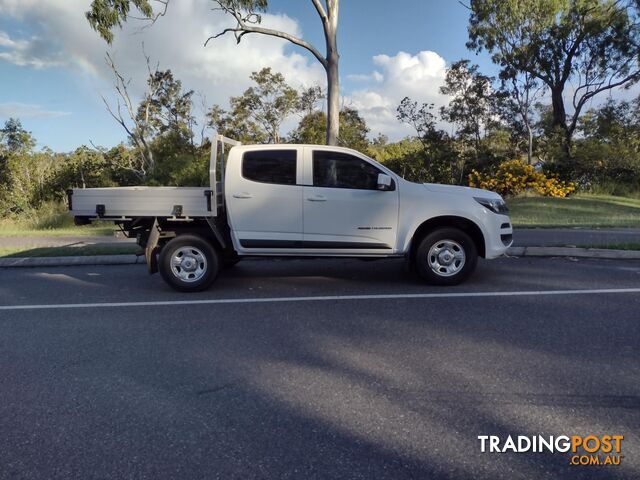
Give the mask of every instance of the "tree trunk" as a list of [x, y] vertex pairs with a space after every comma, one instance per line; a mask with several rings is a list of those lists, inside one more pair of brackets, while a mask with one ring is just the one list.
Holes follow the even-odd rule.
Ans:
[[527, 156], [528, 164], [531, 165], [532, 163], [533, 141], [533, 131], [529, 123], [527, 121], [526, 126], [528, 133], [528, 149]]
[[326, 141], [327, 145], [337, 145], [339, 136], [340, 89], [339, 84], [339, 57], [337, 45], [338, 5], [338, 0], [327, 0], [327, 21], [324, 26], [326, 45], [326, 58], [327, 62], [326, 66], [327, 84], [327, 132]]
[[139, 138], [132, 138], [141, 150], [142, 160], [140, 167], [140, 169], [138, 173], [143, 181], [147, 176], [148, 174], [152, 174], [155, 169], [155, 161], [152, 150], [143, 135], [141, 133]]
[[572, 132], [570, 132], [566, 122], [566, 113], [564, 105], [563, 92], [563, 86], [557, 86], [551, 90], [553, 114], [553, 126], [561, 129], [563, 134], [562, 141], [562, 147], [567, 157], [570, 158], [571, 154], [571, 140]]
[[566, 122], [566, 114], [564, 105], [563, 92], [563, 87], [556, 87], [551, 90], [553, 114], [553, 125], [561, 127], [565, 132], [567, 127]]
[[567, 160], [572, 160], [572, 142], [573, 130], [568, 128], [564, 131], [563, 144], [563, 149], [566, 155]]
[[340, 100], [339, 87], [338, 66], [338, 62], [329, 60], [329, 64], [327, 70], [328, 96], [327, 99], [327, 132], [326, 141], [327, 145], [337, 145], [339, 134], [339, 120]]

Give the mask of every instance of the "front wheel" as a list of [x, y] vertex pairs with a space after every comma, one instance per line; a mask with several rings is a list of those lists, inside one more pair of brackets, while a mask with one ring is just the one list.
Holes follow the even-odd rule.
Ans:
[[422, 239], [417, 249], [414, 260], [417, 270], [422, 278], [429, 283], [436, 285], [456, 285], [462, 282], [475, 270], [478, 256], [476, 247], [472, 239], [464, 232], [456, 228], [440, 228], [432, 232]]
[[196, 235], [178, 235], [161, 248], [159, 263], [159, 270], [165, 282], [178, 291], [191, 292], [204, 290], [211, 285], [218, 275], [221, 264], [219, 254], [207, 240]]

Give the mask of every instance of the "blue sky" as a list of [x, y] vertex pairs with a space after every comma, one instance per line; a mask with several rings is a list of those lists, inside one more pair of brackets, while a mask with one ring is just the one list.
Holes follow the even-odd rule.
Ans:
[[[203, 48], [205, 37], [229, 21], [219, 13], [210, 12], [208, 0], [181, 0], [170, 5], [168, 15], [147, 30], [133, 22], [116, 35], [116, 40], [110, 49], [88, 26], [82, 15], [89, 7], [89, 0], [0, 0], [0, 122], [11, 116], [18, 116], [26, 128], [34, 133], [40, 147], [47, 145], [57, 151], [67, 151], [84, 144], [111, 146], [125, 140], [124, 132], [107, 113], [101, 95], [113, 104], [115, 99], [110, 73], [104, 64], [105, 51], [110, 50], [124, 74], [130, 79], [133, 97], [143, 92], [145, 76], [142, 48], [164, 68], [171, 68], [186, 87], [196, 89], [207, 104], [216, 103], [225, 104], [229, 96], [240, 94], [249, 84], [248, 73], [267, 65], [282, 71], [291, 83], [305, 86], [323, 81], [322, 71], [317, 62], [302, 50], [278, 39], [248, 38], [238, 47], [231, 38], [217, 40]], [[486, 54], [477, 56], [465, 48], [468, 12], [456, 1], [405, 0], [394, 3], [375, 0], [343, 0], [340, 13], [339, 40], [343, 102], [359, 109], [371, 126], [373, 136], [381, 131], [394, 139], [408, 133], [394, 118], [395, 106], [406, 94], [421, 101], [445, 102], [438, 92], [447, 65], [460, 58], [471, 58], [485, 73], [494, 73], [495, 69]], [[309, 0], [273, 0], [264, 24], [296, 32], [322, 48], [323, 40], [317, 16]]]
[[[356, 74], [371, 69], [371, 58], [378, 54], [394, 55], [400, 51], [415, 53], [424, 50], [434, 51], [445, 58], [448, 63], [461, 58], [470, 58], [485, 69], [493, 71], [494, 67], [486, 54], [477, 55], [466, 48], [468, 13], [467, 9], [455, 0], [401, 0], [395, 3], [381, 0], [342, 0], [340, 7], [340, 44], [342, 67], [345, 74]], [[321, 44], [322, 39], [317, 17], [309, 1], [271, 0], [272, 9], [289, 14], [301, 22], [305, 35], [317, 44]]]

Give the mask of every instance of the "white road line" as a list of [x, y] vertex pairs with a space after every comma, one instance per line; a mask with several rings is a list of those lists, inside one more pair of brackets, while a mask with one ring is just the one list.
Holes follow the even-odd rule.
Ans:
[[233, 304], [299, 302], [337, 301], [354, 300], [384, 300], [458, 298], [499, 297], [528, 296], [573, 295], [614, 294], [640, 293], [640, 288], [621, 288], [619, 289], [593, 289], [559, 290], [520, 291], [484, 292], [459, 292], [437, 293], [350, 295], [283, 297], [249, 298], [237, 298], [173, 301], [119, 302], [66, 304], [20, 305], [10, 305], [0, 306], [0, 311], [17, 310], [72, 309], [85, 308], [141, 307], [150, 306], [171, 306]]

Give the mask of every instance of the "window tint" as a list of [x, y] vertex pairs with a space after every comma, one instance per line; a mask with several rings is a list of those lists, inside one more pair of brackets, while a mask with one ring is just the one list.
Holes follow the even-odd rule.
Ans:
[[314, 186], [336, 188], [368, 189], [373, 190], [377, 189], [378, 174], [382, 172], [371, 164], [357, 157], [342, 153], [318, 150], [313, 152], [313, 182]]
[[249, 151], [244, 153], [242, 165], [242, 175], [244, 178], [258, 182], [275, 184], [296, 185], [296, 150], [264, 150], [262, 151]]

